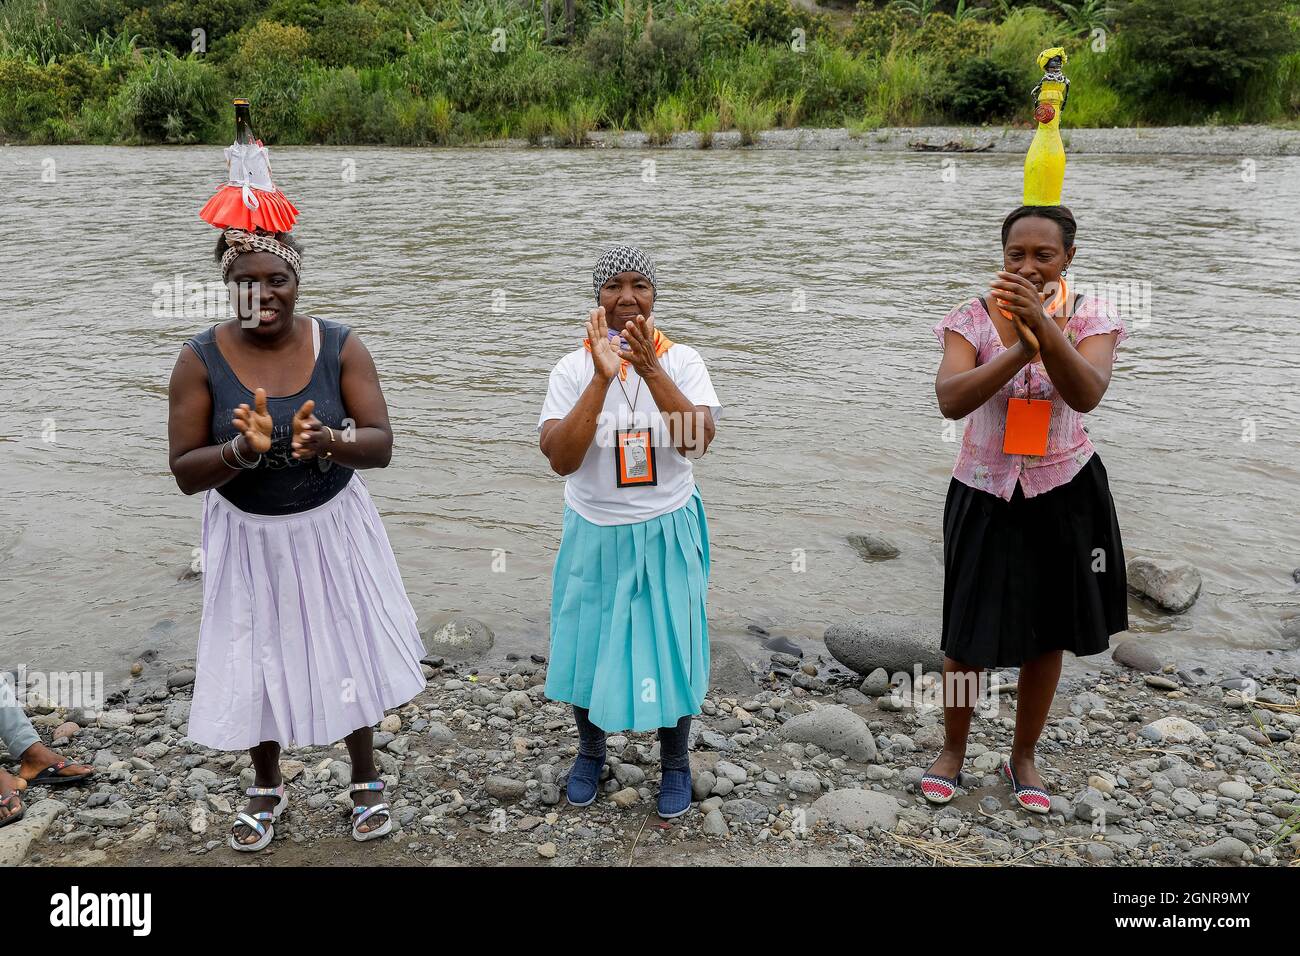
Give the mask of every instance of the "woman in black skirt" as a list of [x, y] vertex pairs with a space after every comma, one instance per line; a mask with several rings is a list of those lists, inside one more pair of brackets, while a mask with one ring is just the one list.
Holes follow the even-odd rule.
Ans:
[[987, 296], [962, 303], [934, 328], [945, 350], [935, 384], [939, 407], [946, 419], [968, 418], [943, 514], [945, 574], [942, 638], [944, 653], [944, 750], [922, 779], [922, 794], [933, 803], [946, 803], [956, 792], [976, 695], [972, 691], [983, 668], [1020, 667], [1016, 724], [1011, 759], [1002, 767], [1022, 808], [1046, 814], [1051, 799], [1034, 764], [1034, 752], [1058, 684], [1063, 650], [1082, 657], [1107, 650], [1110, 635], [1128, 628], [1124, 556], [1106, 472], [1084, 429], [1084, 414], [1099, 404], [1109, 384], [1115, 348], [1127, 335], [1109, 302], [1068, 292], [1065, 273], [1075, 254], [1076, 222], [1063, 206], [1021, 206], [1002, 225], [1004, 264]]

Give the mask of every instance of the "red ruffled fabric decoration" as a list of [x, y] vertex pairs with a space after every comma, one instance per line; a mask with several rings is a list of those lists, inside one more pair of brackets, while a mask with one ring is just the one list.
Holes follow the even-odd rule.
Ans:
[[239, 186], [227, 184], [220, 187], [200, 211], [200, 218], [219, 229], [238, 228], [251, 232], [258, 230], [271, 233], [291, 231], [297, 219], [298, 210], [278, 188], [271, 192], [250, 188], [250, 192], [258, 200], [258, 207], [250, 210], [243, 201], [243, 189]]

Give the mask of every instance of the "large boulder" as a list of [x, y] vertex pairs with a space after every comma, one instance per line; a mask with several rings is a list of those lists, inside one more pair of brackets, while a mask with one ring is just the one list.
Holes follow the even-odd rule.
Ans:
[[824, 639], [829, 652], [844, 665], [865, 676], [880, 667], [891, 673], [904, 672], [911, 675], [917, 662], [925, 672], [942, 671], [943, 657], [936, 626], [920, 620], [879, 615], [872, 615], [858, 621], [835, 624], [826, 629]]
[[892, 796], [871, 790], [850, 788], [831, 791], [817, 799], [808, 810], [807, 823], [810, 828], [821, 822], [829, 823], [862, 835], [871, 828], [892, 831], [898, 822], [899, 802]]
[[1199, 595], [1202, 585], [1201, 577], [1197, 569], [1187, 562], [1170, 559], [1147, 557], [1135, 557], [1127, 563], [1127, 580], [1130, 591], [1162, 609], [1174, 613], [1184, 612], [1194, 604]]
[[446, 657], [456, 659], [465, 659], [480, 656], [492, 648], [494, 641], [494, 634], [488, 626], [472, 617], [456, 617], [435, 628], [428, 628], [421, 635], [426, 653], [426, 661]]
[[827, 751], [845, 753], [850, 759], [860, 762], [870, 762], [875, 760], [877, 751], [874, 738], [865, 720], [847, 708], [840, 705], [828, 705], [793, 717], [783, 724], [780, 732], [783, 739], [792, 742], [813, 744]]

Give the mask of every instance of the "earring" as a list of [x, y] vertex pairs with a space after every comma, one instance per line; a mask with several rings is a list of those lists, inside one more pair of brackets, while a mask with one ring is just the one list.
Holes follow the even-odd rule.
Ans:
[[1068, 268], [1063, 268], [1061, 274], [1061, 278], [1066, 278], [1068, 273]]

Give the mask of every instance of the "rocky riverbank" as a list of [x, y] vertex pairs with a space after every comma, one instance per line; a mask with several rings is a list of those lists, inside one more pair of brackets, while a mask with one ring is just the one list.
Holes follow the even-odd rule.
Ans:
[[[708, 149], [811, 150], [880, 152], [988, 152], [1024, 155], [1033, 136], [1035, 128], [999, 126], [926, 126], [922, 127], [887, 127], [865, 130], [810, 128], [775, 129], [757, 133], [752, 144], [745, 145], [738, 131], [719, 132], [710, 137]], [[1187, 155], [1232, 157], [1238, 159], [1300, 155], [1300, 129], [1258, 125], [1228, 126], [1100, 128], [1064, 128], [1061, 133], [1069, 155], [1096, 154]], [[619, 132], [600, 130], [587, 134], [588, 145], [598, 148], [650, 149], [648, 134], [633, 130]], [[681, 132], [656, 149], [701, 149], [703, 144], [699, 132]], [[528, 141], [516, 138], [488, 141], [475, 146], [523, 148]], [[547, 136], [539, 145], [556, 146], [562, 145]]]
[[414, 865], [838, 864], [1297, 865], [1300, 836], [1275, 838], [1300, 805], [1294, 782], [1300, 763], [1300, 711], [1293, 663], [1256, 653], [1216, 669], [1167, 662], [1140, 641], [1129, 640], [1116, 653], [1067, 667], [1040, 750], [1039, 767], [1055, 797], [1045, 818], [1019, 810], [996, 772], [1010, 746], [1016, 703], [1014, 671], [993, 676], [988, 712], [975, 718], [960, 795], [944, 808], [930, 807], [916, 785], [941, 744], [940, 712], [882, 669], [862, 678], [810, 641], [802, 657], [774, 652], [752, 666], [736, 645], [715, 642], [711, 693], [691, 733], [696, 805], [681, 819], [666, 824], [653, 813], [659, 772], [654, 734], [614, 734], [602, 794], [590, 808], [573, 809], [563, 799], [564, 774], [577, 749], [569, 708], [544, 698], [545, 663], [541, 659], [458, 663], [432, 660], [427, 691], [386, 717], [375, 737], [380, 766], [388, 782], [396, 830], [386, 839], [358, 845], [347, 831], [349, 764], [343, 746], [286, 751], [281, 762], [291, 800], [270, 848], [261, 854], [237, 854], [227, 846], [228, 828], [251, 780], [248, 755], [211, 752], [185, 737], [193, 675], [189, 662], [142, 661], [137, 675], [96, 715], [31, 706], [34, 725], [56, 750], [99, 769], [91, 786], [26, 791], [27, 818], [0, 831], [0, 862], [47, 866], [407, 863]]

